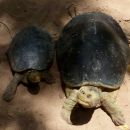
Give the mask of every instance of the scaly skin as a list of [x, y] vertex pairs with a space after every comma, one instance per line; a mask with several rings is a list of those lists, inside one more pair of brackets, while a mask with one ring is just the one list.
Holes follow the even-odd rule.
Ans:
[[14, 98], [17, 88], [18, 83], [23, 79], [24, 75], [25, 74], [21, 74], [15, 73], [14, 77], [13, 78], [10, 82], [5, 91], [2, 98], [4, 98], [2, 99], [6, 101], [9, 102]]
[[87, 108], [91, 108], [96, 107], [103, 106], [110, 116], [115, 125], [122, 126], [123, 129], [126, 130], [125, 128], [126, 128], [124, 117], [119, 107], [116, 102], [117, 90], [115, 90], [112, 92], [106, 92], [101, 90], [100, 88], [92, 86], [82, 86], [79, 90], [75, 89], [66, 89], [67, 95], [67, 99], [66, 99], [62, 108], [62, 116], [70, 125], [71, 123], [70, 119], [71, 113], [73, 109], [77, 103], [81, 104], [83, 107]]
[[67, 123], [72, 124], [71, 120], [70, 119], [71, 113], [77, 102], [77, 96], [78, 90], [72, 90], [72, 91], [69, 95], [67, 99], [66, 99], [62, 108], [62, 113], [61, 113], [63, 118]]
[[102, 105], [111, 117], [113, 122], [115, 123], [113, 124], [120, 126], [120, 125], [124, 125], [125, 123], [124, 115], [123, 114], [120, 109], [120, 108], [117, 103], [116, 100], [115, 93], [116, 91], [112, 92], [103, 92], [102, 95], [102, 100], [101, 98]]

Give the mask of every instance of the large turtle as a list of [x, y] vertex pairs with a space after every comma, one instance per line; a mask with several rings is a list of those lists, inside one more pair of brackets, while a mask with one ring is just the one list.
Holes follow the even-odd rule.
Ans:
[[52, 39], [50, 35], [47, 31], [43, 30], [42, 30], [38, 27], [34, 26], [30, 26], [23, 29], [19, 32], [16, 35], [13, 39], [11, 43], [7, 52], [7, 54], [11, 68], [14, 73], [14, 76], [12, 80], [7, 87], [3, 95], [3, 99], [6, 101], [11, 101], [13, 98], [16, 92], [17, 86], [21, 81], [27, 84], [38, 84], [43, 78], [47, 83], [51, 83], [53, 82], [53, 78], [51, 74], [49, 73], [49, 69], [51, 66], [53, 62], [54, 46]]
[[91, 13], [86, 13], [79, 15], [75, 17], [65, 26], [57, 44], [57, 59], [58, 65], [60, 72], [61, 78], [65, 86], [65, 90], [67, 98], [64, 103], [62, 110], [62, 115], [65, 120], [69, 123], [71, 123], [70, 117], [72, 110], [77, 103], [82, 105], [83, 107], [88, 108], [103, 106], [108, 113], [111, 117], [113, 122], [117, 125], [124, 125], [125, 123], [124, 117], [119, 107], [116, 102], [116, 92], [120, 87], [123, 81], [127, 68], [130, 56], [130, 50], [128, 45], [128, 41], [124, 33], [118, 23], [110, 16], [106, 14], [99, 12], [89, 12]]

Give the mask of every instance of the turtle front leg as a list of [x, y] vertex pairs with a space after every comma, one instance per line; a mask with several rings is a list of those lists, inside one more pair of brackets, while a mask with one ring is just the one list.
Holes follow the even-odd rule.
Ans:
[[103, 92], [102, 99], [102, 105], [111, 117], [113, 122], [114, 122], [114, 124], [118, 126], [126, 124], [125, 123], [125, 121], [124, 116], [121, 110], [120, 109], [120, 108], [116, 102], [116, 97], [114, 96], [115, 92]]
[[44, 71], [42, 74], [42, 79], [44, 79], [47, 83], [51, 84], [55, 82], [55, 80], [51, 73], [48, 71]]
[[71, 120], [70, 119], [71, 113], [73, 109], [77, 103], [77, 94], [78, 90], [72, 90], [72, 91], [65, 101], [63, 106], [62, 109], [62, 113], [61, 113], [64, 120], [68, 122], [66, 123], [72, 124]]
[[3, 95], [3, 100], [4, 100], [8, 102], [12, 100], [13, 99], [16, 92], [18, 83], [23, 79], [24, 75], [22, 74], [15, 73], [14, 77], [13, 78], [7, 87]]

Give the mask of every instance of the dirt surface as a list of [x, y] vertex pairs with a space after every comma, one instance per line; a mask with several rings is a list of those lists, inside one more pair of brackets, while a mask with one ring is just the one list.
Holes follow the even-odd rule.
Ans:
[[[122, 27], [127, 36], [130, 41], [130, 34], [130, 0], [123, 0], [125, 1], [117, 0], [113, 0], [109, 1], [105, 0], [36, 0], [0, 0], [0, 21], [6, 23], [11, 31], [11, 37], [8, 31], [6, 27], [2, 24], [0, 24], [0, 84], [1, 88], [0, 95], [1, 97], [6, 87], [12, 78], [12, 74], [5, 54], [12, 37], [14, 36], [17, 31], [26, 26], [34, 24], [46, 29], [51, 33], [54, 39], [58, 38], [58, 36], [61, 31], [63, 27], [71, 18], [68, 14], [68, 9], [71, 5], [70, 11], [74, 13], [75, 7], [78, 15], [84, 12], [93, 11], [101, 11], [111, 15], [117, 20]], [[9, 103], [4, 102], [0, 97], [0, 130], [105, 130], [118, 130], [119, 128], [114, 125], [111, 120], [109, 116], [102, 110], [100, 108], [96, 110], [87, 110], [82, 108], [74, 110], [75, 115], [73, 121], [76, 125], [69, 125], [61, 119], [60, 113], [63, 102], [65, 98], [64, 93], [62, 92], [58, 69], [55, 61], [51, 71], [57, 81], [52, 85], [48, 85], [45, 83], [41, 83], [39, 88], [34, 90], [30, 90], [25, 86], [21, 84], [19, 86], [15, 97], [13, 101]], [[118, 101], [122, 108], [127, 123], [130, 127], [130, 75], [126, 74], [125, 78], [118, 95]]]

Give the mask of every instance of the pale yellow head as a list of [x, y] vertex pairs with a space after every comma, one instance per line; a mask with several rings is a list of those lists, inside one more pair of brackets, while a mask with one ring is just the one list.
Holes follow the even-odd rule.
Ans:
[[100, 96], [101, 90], [99, 88], [92, 86], [82, 86], [79, 90], [77, 96], [78, 100], [77, 98], [79, 105], [80, 103], [83, 107], [87, 108], [98, 107], [101, 105], [100, 100], [101, 97]]

